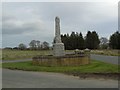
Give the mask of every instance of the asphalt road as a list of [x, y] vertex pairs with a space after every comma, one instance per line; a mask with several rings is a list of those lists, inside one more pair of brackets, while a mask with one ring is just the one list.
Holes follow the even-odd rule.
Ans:
[[101, 61], [113, 64], [120, 64], [118, 61], [119, 60], [119, 56], [111, 56], [103, 55], [91, 54], [90, 58], [92, 59]]
[[37, 72], [23, 71], [13, 70], [3, 69], [2, 80], [3, 89], [4, 88], [118, 88], [118, 81], [116, 80], [112, 80], [96, 79], [80, 79], [77, 77], [67, 75], [56, 73], [41, 72]]

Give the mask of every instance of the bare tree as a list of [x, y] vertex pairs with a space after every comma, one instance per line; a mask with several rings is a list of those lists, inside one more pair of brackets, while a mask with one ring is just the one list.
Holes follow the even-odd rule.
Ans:
[[29, 44], [31, 50], [35, 50], [37, 46], [36, 44], [36, 40], [32, 40]]
[[103, 49], [107, 49], [109, 46], [109, 40], [105, 37], [101, 37], [100, 40], [100, 48]]
[[18, 44], [20, 45], [18, 46], [20, 50], [25, 50], [27, 48], [25, 44], [21, 43], [22, 44]]
[[36, 41], [37, 48], [38, 50], [41, 49], [41, 45], [39, 40]]
[[45, 41], [42, 43], [43, 47], [41, 48], [45, 49], [49, 49], [49, 43]]

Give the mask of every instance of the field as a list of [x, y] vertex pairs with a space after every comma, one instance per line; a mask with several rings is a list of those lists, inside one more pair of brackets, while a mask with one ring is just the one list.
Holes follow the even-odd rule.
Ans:
[[46, 55], [51, 54], [51, 51], [46, 50], [40, 51], [36, 50], [36, 51], [27, 50], [21, 51], [23, 50], [2, 50], [2, 60], [17, 60], [24, 59], [31, 58], [37, 55]]
[[120, 50], [91, 50], [91, 53], [94, 54], [106, 55], [111, 56], [120, 56]]
[[[2, 53], [1, 53], [0, 54], [0, 59], [2, 56], [2, 60], [16, 60], [25, 59], [29, 59], [37, 55], [48, 55], [53, 53], [49, 50], [45, 50], [39, 51], [41, 50], [37, 51], [39, 50], [34, 51], [36, 50], [33, 51], [29, 50], [23, 50], [25, 51], [19, 50], [2, 50]], [[120, 56], [119, 50], [91, 50], [91, 53], [94, 54], [108, 55], [111, 56]], [[74, 50], [68, 50], [65, 52], [74, 52]], [[0, 49], [0, 53], [1, 51]]]
[[9, 63], [3, 63], [2, 66], [3, 68], [14, 69], [20, 70], [33, 71], [40, 71], [51, 72], [55, 72], [70, 73], [116, 73], [120, 72], [118, 70], [118, 65], [115, 65], [102, 62], [94, 60], [93, 61], [92, 59], [91, 64], [78, 66], [57, 66], [53, 67], [55, 66], [50, 67], [49, 65], [49, 67], [43, 66], [37, 66], [32, 64], [32, 61], [23, 62]]

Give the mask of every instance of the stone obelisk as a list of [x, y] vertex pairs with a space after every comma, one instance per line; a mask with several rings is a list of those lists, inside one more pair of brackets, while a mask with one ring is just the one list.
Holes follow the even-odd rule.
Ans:
[[64, 49], [64, 45], [61, 40], [60, 27], [60, 21], [59, 17], [56, 17], [55, 20], [55, 36], [53, 44], [53, 55], [56, 56], [64, 56], [65, 54]]

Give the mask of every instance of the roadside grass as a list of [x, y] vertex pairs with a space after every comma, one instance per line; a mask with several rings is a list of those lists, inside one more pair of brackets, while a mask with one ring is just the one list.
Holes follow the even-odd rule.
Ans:
[[115, 65], [102, 62], [101, 61], [91, 60], [91, 64], [78, 66], [56, 66], [52, 67], [42, 66], [37, 66], [32, 64], [32, 61], [21, 62], [9, 63], [4, 63], [2, 64], [2, 68], [12, 69], [15, 70], [13, 69], [20, 70], [31, 71], [35, 71], [50, 72], [54, 72], [69, 73], [119, 73], [118, 69], [118, 65]]
[[20, 50], [2, 50], [2, 60], [15, 60], [24, 59], [28, 59], [33, 57], [37, 55], [47, 55], [51, 54], [51, 51], [49, 50], [40, 50], [42, 51], [38, 50], [33, 50], [35, 51], [29, 50], [22, 50], [24, 51]]
[[120, 50], [91, 50], [91, 54], [98, 54], [102, 55], [115, 56], [120, 56]]

